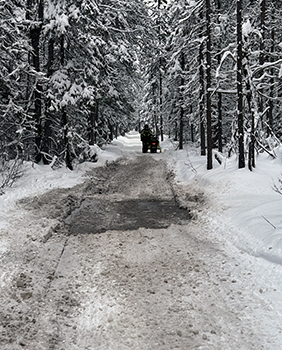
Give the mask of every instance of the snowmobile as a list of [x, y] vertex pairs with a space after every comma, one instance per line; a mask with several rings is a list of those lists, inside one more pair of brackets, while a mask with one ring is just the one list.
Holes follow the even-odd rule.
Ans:
[[159, 148], [159, 142], [157, 137], [156, 136], [152, 136], [151, 140], [150, 149], [151, 153], [157, 153], [157, 149]]

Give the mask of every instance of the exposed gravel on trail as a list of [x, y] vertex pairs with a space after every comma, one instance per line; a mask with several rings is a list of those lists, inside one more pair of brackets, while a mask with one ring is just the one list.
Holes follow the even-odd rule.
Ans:
[[[170, 179], [172, 176], [167, 170], [164, 161], [156, 162], [153, 158], [142, 156], [137, 161], [129, 163], [126, 159], [120, 160], [96, 171], [94, 176], [84, 190], [84, 200], [81, 206], [72, 212], [72, 214], [65, 221], [69, 228], [70, 233], [74, 234], [85, 233], [99, 233], [111, 230], [136, 230], [141, 227], [146, 228], [161, 228], [168, 227], [173, 224], [187, 223], [190, 218], [189, 210], [180, 209], [176, 202], [176, 196], [173, 191]], [[157, 176], [154, 172], [158, 172]]]
[[[71, 189], [53, 190], [39, 197], [22, 200], [19, 206], [26, 208], [26, 215], [21, 217], [15, 209], [14, 227], [21, 227], [22, 232], [20, 240], [13, 240], [13, 224], [9, 229], [10, 244], [13, 249], [3, 255], [1, 262], [0, 329], [0, 350], [26, 349], [31, 350], [147, 350], [190, 349], [241, 350], [280, 349], [280, 343], [269, 332], [273, 313], [254, 291], [256, 287], [252, 279], [251, 273], [240, 260], [240, 253], [234, 249], [231, 257], [225, 243], [210, 235], [197, 219], [205, 202], [204, 195], [194, 183], [189, 189], [176, 185], [163, 160], [147, 155], [133, 160], [124, 158], [89, 173], [86, 182]], [[269, 319], [269, 324], [263, 324], [259, 317], [260, 313], [265, 313], [264, 322]]]

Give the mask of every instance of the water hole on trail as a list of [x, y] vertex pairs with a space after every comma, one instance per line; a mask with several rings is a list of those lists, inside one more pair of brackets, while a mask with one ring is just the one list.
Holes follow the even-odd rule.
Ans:
[[66, 221], [68, 225], [70, 234], [92, 234], [105, 232], [109, 230], [116, 230], [120, 231], [135, 230], [139, 228], [155, 229], [166, 228], [173, 224], [187, 224], [191, 218], [188, 210], [180, 209], [176, 204], [174, 200], [165, 200], [167, 201], [147, 199], [145, 200], [126, 200], [113, 202], [93, 200], [85, 202], [82, 207], [75, 211]]

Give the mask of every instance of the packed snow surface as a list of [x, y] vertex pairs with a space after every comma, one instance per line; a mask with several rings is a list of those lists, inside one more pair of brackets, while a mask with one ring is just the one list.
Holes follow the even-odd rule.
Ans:
[[[141, 155], [140, 133], [133, 131], [119, 137], [99, 152], [99, 162], [78, 164], [73, 171], [61, 168], [54, 171], [49, 166], [25, 163], [23, 176], [0, 197], [0, 321], [0, 349], [57, 350], [124, 350], [211, 349], [280, 350], [282, 342], [282, 218], [282, 196], [273, 190], [281, 174], [282, 156], [278, 148], [276, 160], [265, 154], [258, 155], [256, 168], [251, 173], [247, 168], [238, 170], [236, 156], [224, 160], [220, 166], [215, 159], [213, 170], [206, 171], [206, 160], [195, 147], [190, 146], [179, 151], [168, 138], [161, 143], [162, 153]], [[70, 224], [80, 217], [87, 223], [87, 211], [83, 217], [79, 210], [90, 210], [93, 205], [99, 217], [109, 216], [113, 207], [137, 198], [147, 203], [169, 200], [173, 193], [181, 207], [187, 207], [194, 218], [191, 222], [151, 229], [140, 226], [137, 230], [105, 230], [100, 234], [66, 234], [57, 217], [74, 212], [69, 220]], [[130, 174], [135, 174], [136, 179], [129, 179]]]

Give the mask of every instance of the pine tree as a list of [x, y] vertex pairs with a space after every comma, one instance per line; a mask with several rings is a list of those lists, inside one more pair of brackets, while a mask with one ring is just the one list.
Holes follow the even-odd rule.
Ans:
[[30, 72], [30, 68], [26, 59], [31, 49], [28, 42], [28, 38], [26, 34], [25, 27], [22, 23], [25, 15], [25, 10], [20, 4], [13, 1], [0, 0], [0, 16], [1, 20], [0, 31], [0, 37], [4, 39], [0, 41], [0, 137], [0, 146], [1, 156], [8, 160], [17, 157], [27, 157], [30, 141], [33, 136], [33, 130], [34, 124], [29, 113], [29, 104], [26, 98], [27, 76], [26, 72]]
[[26, 18], [29, 23], [29, 35], [32, 49], [31, 56], [31, 63], [36, 73], [35, 76], [35, 88], [33, 93], [34, 105], [34, 116], [36, 129], [35, 130], [35, 159], [38, 163], [41, 159], [42, 137], [43, 137], [42, 132], [42, 86], [40, 80], [40, 73], [41, 69], [40, 64], [40, 39], [42, 28], [43, 23], [44, 7], [43, 0], [27, 0]]

